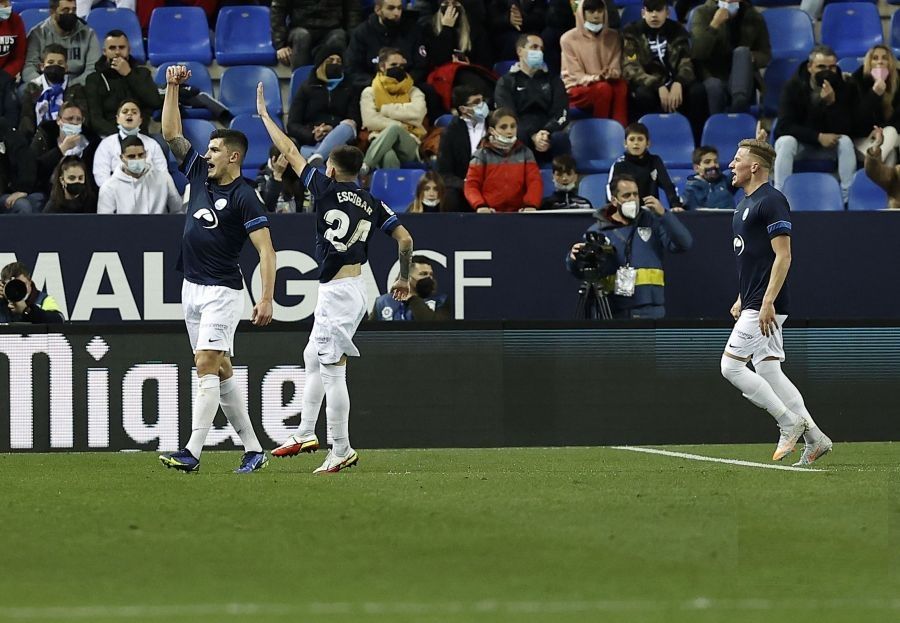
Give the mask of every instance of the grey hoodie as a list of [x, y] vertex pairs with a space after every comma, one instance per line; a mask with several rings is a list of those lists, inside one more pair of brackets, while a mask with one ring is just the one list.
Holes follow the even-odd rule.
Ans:
[[28, 83], [40, 75], [38, 67], [41, 61], [41, 54], [47, 44], [58, 43], [68, 50], [67, 64], [69, 85], [84, 85], [87, 75], [94, 72], [96, 63], [102, 53], [95, 32], [81, 20], [79, 19], [73, 32], [64, 36], [56, 26], [52, 15], [40, 23], [31, 30], [27, 38], [27, 50], [25, 63], [22, 73], [22, 81]]

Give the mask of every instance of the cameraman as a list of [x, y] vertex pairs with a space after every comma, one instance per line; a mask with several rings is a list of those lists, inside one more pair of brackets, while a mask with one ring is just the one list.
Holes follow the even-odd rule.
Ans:
[[[591, 232], [598, 232], [608, 239], [607, 252], [615, 257], [601, 263], [605, 269], [599, 272], [601, 290], [608, 294], [613, 317], [618, 319], [661, 318], [665, 316], [664, 297], [664, 275], [662, 264], [664, 250], [671, 252], [684, 252], [692, 246], [692, 238], [689, 232], [673, 213], [665, 209], [656, 197], [646, 196], [640, 202], [636, 178], [622, 173], [610, 181], [611, 202], [595, 212], [596, 223], [589, 228], [585, 235], [586, 242]], [[587, 248], [584, 241], [573, 245], [566, 259], [568, 270], [577, 277], [585, 278], [586, 262], [599, 263], [590, 255], [601, 252], [592, 245]]]
[[49, 324], [64, 323], [64, 318], [56, 301], [43, 291], [38, 291], [31, 280], [31, 276], [26, 266], [20, 262], [14, 262], [4, 267], [0, 273], [0, 323], [21, 322], [29, 322], [35, 324]]
[[368, 320], [401, 321], [438, 321], [449, 320], [452, 316], [451, 304], [447, 295], [437, 293], [437, 283], [434, 277], [434, 269], [430, 259], [421, 255], [414, 255], [411, 259], [409, 282], [410, 297], [405, 301], [396, 301], [389, 292], [380, 296], [376, 301]]

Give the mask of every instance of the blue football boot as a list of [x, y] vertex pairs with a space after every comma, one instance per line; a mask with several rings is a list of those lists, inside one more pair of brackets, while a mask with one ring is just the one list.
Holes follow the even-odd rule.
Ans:
[[242, 457], [240, 466], [234, 470], [234, 473], [245, 474], [264, 469], [268, 463], [268, 458], [265, 452], [245, 452]]
[[199, 471], [200, 464], [199, 459], [195, 458], [191, 452], [185, 448], [176, 452], [160, 455], [159, 459], [166, 468], [173, 468], [187, 473]]

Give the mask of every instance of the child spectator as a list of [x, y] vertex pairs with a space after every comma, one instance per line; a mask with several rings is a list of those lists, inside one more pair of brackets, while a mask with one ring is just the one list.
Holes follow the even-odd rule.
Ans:
[[87, 97], [84, 86], [79, 84], [70, 84], [67, 72], [67, 49], [59, 44], [48, 44], [44, 49], [39, 67], [41, 74], [25, 85], [24, 89], [19, 129], [29, 139], [34, 136], [38, 125], [46, 121], [56, 122], [63, 102], [70, 101], [77, 103], [82, 111], [86, 110]]
[[122, 142], [129, 136], [136, 136], [142, 141], [149, 164], [157, 171], [168, 172], [168, 166], [165, 155], [159, 143], [152, 137], [140, 132], [143, 122], [139, 103], [134, 99], [126, 99], [120, 102], [116, 115], [117, 132], [100, 141], [93, 158], [93, 176], [96, 184], [100, 189], [117, 168], [121, 168]]
[[408, 207], [407, 212], [412, 213], [434, 213], [442, 211], [442, 202], [445, 191], [445, 187], [440, 175], [433, 171], [429, 171], [422, 176], [417, 185], [414, 201]]
[[734, 193], [736, 189], [731, 183], [731, 174], [722, 172], [718, 158], [718, 152], [716, 148], [711, 146], [700, 146], [693, 151], [692, 158], [694, 174], [688, 177], [685, 188], [684, 209], [691, 210], [700, 208], [715, 209], [734, 209]]
[[[666, 168], [661, 158], [649, 152], [650, 142], [649, 130], [643, 123], [633, 123], [625, 128], [625, 153], [617, 159], [609, 173], [609, 181], [620, 175], [625, 174], [632, 176], [637, 181], [640, 199], [650, 196], [659, 198], [659, 188], [665, 192], [671, 208], [681, 207], [682, 203], [670, 178]], [[611, 195], [608, 187], [607, 195], [611, 200]]]
[[552, 173], [555, 192], [542, 200], [540, 210], [571, 209], [592, 209], [593, 207], [589, 200], [577, 194], [578, 188], [578, 176], [576, 168], [576, 162], [572, 156], [567, 154], [555, 157], [552, 162]]
[[479, 147], [486, 133], [486, 120], [489, 113], [489, 108], [482, 93], [467, 85], [463, 85], [453, 88], [453, 104], [457, 113], [441, 135], [435, 170], [442, 176], [446, 189], [442, 206], [445, 211], [466, 211], [470, 209], [464, 197], [464, 182], [472, 156]]
[[858, 135], [862, 137], [854, 140], [856, 151], [864, 156], [873, 143], [872, 128], [877, 126], [882, 128], [883, 142], [881, 146], [881, 158], [884, 163], [891, 166], [897, 163], [897, 148], [900, 141], [897, 128], [900, 127], [900, 88], [897, 61], [890, 49], [883, 45], [876, 45], [867, 52], [862, 65], [851, 77], [859, 92], [859, 107], [855, 115], [859, 122]]
[[65, 156], [53, 171], [51, 189], [49, 199], [43, 211], [45, 213], [63, 213], [70, 214], [97, 213], [97, 194], [91, 182], [87, 164], [77, 156]]
[[511, 110], [502, 108], [494, 111], [487, 119], [488, 137], [472, 158], [464, 184], [465, 196], [471, 207], [478, 212], [501, 212], [534, 211], [540, 204], [543, 192], [540, 172], [533, 154], [517, 137], [517, 119]]

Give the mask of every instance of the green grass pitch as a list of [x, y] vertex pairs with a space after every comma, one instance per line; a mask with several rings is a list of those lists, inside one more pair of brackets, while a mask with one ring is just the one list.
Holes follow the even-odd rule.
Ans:
[[[231, 474], [240, 457], [238, 452], [206, 452], [200, 474], [186, 475], [162, 468], [153, 454], [0, 454], [0, 621], [180, 621], [193, 623], [263, 620], [444, 623], [590, 621], [656, 623], [739, 623], [788, 619], [854, 623], [900, 621], [900, 446], [891, 443], [837, 444], [817, 474], [767, 470], [598, 448], [451, 450], [360, 450], [360, 466], [333, 476], [312, 476], [324, 454], [271, 461], [268, 470], [247, 476]], [[667, 447], [708, 456], [767, 462], [773, 445]]]

